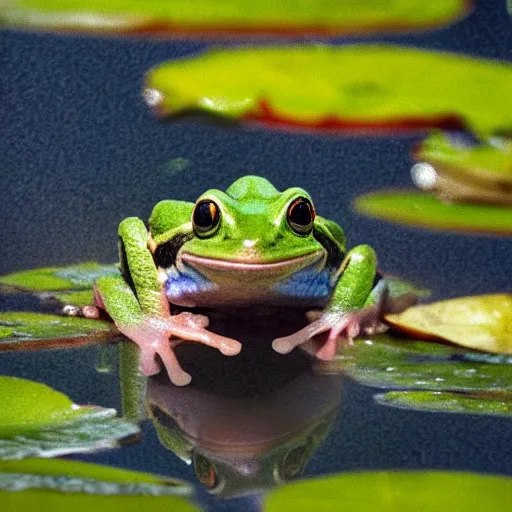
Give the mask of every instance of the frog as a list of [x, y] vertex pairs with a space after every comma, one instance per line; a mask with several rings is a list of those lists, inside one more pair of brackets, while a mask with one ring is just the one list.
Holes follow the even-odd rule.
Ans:
[[194, 202], [165, 199], [155, 204], [147, 226], [139, 217], [127, 217], [118, 227], [120, 274], [100, 277], [94, 284], [94, 305], [88, 308], [87, 316], [94, 317], [104, 311], [111, 317], [120, 332], [140, 347], [140, 370], [146, 377], [159, 373], [163, 364], [171, 381], [178, 386], [188, 385], [192, 378], [181, 366], [174, 350], [181, 342], [197, 342], [218, 350], [227, 357], [237, 355], [243, 347], [240, 341], [208, 330], [209, 317], [200, 311], [222, 309], [234, 315], [242, 309], [250, 310], [259, 306], [282, 308], [301, 308], [311, 321], [297, 331], [273, 340], [272, 348], [283, 355], [300, 346], [320, 360], [333, 360], [340, 343], [350, 345], [359, 334], [375, 332], [383, 327], [381, 320], [384, 309], [392, 309], [387, 281], [377, 271], [376, 252], [368, 245], [358, 245], [347, 251], [344, 229], [338, 224], [317, 214], [312, 198], [304, 188], [294, 187], [279, 192], [265, 177], [250, 175], [235, 180], [225, 191], [210, 188]]

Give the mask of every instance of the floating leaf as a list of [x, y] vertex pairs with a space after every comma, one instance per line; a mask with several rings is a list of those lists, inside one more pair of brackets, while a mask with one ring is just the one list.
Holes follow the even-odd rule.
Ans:
[[433, 195], [396, 190], [395, 191], [371, 193], [358, 197], [355, 201], [354, 206], [357, 211], [363, 214], [380, 219], [407, 225], [431, 229], [490, 234], [508, 236], [512, 235], [512, 207], [496, 205], [481, 205], [466, 203], [457, 203], [447, 204]]
[[95, 343], [119, 341], [124, 338], [111, 322], [91, 319], [27, 312], [0, 312], [0, 350], [30, 350], [57, 346], [62, 348], [67, 347], [75, 347]]
[[494, 138], [487, 142], [469, 145], [463, 143], [459, 140], [442, 133], [435, 133], [422, 142], [415, 152], [415, 158], [421, 162], [416, 164], [411, 169], [413, 180], [416, 185], [425, 190], [433, 190], [437, 196], [446, 201], [464, 201], [493, 204], [505, 204], [512, 205], [512, 139]]
[[370, 338], [356, 340], [355, 347], [344, 352], [332, 363], [319, 364], [319, 371], [341, 371], [363, 385], [382, 388], [409, 389], [441, 391], [496, 392], [512, 392], [512, 358], [482, 353], [473, 353], [459, 347], [424, 341], [396, 338], [387, 333]]
[[512, 104], [509, 100], [512, 87], [512, 68], [510, 64], [396, 46], [375, 44], [334, 46], [313, 45], [249, 47], [209, 50], [200, 56], [171, 61], [156, 67], [147, 74], [145, 97], [147, 102], [160, 117], [198, 109], [206, 113], [237, 119], [257, 121], [287, 127], [334, 131], [381, 131], [419, 129], [429, 127], [466, 127], [481, 134], [490, 134], [500, 130], [506, 131], [512, 128]]
[[50, 510], [58, 512], [93, 510], [99, 512], [152, 510], [157, 511], [190, 512], [198, 510], [184, 498], [191, 494], [191, 487], [183, 482], [120, 469], [75, 461], [29, 459], [21, 461], [0, 461], [0, 509], [12, 512], [28, 510]]
[[500, 394], [494, 396], [491, 394], [466, 394], [435, 391], [394, 391], [386, 393], [374, 395], [374, 399], [381, 404], [401, 408], [425, 411], [454, 413], [475, 414], [481, 414], [497, 416], [512, 416], [512, 395]]
[[271, 0], [227, 0], [217, 7], [206, 0], [166, 2], [162, 0], [141, 1], [112, 0], [105, 2], [86, 0], [81, 2], [69, 0], [7, 0], [0, 9], [0, 18], [5, 25], [72, 31], [164, 35], [171, 36], [236, 36], [273, 34], [286, 37], [304, 34], [319, 35], [332, 35], [386, 31], [415, 28], [427, 28], [452, 22], [470, 11], [471, 3], [460, 0], [448, 0], [426, 3], [415, 0], [392, 0], [383, 5], [376, 6], [363, 0], [347, 2], [312, 0], [298, 0], [291, 5], [285, 2], [275, 2]]
[[432, 337], [449, 341], [465, 347], [496, 353], [512, 354], [512, 294], [494, 294], [459, 298], [412, 307], [399, 314], [387, 315], [385, 320], [394, 327], [409, 334]]
[[95, 406], [77, 406], [65, 395], [42, 384], [23, 379], [5, 376], [0, 378], [0, 459], [17, 459], [29, 457], [53, 457], [69, 453], [88, 452], [118, 446], [119, 440], [137, 434], [140, 430], [135, 424], [116, 418], [116, 411]]
[[442, 510], [473, 512], [500, 512], [509, 508], [512, 495], [512, 479], [507, 477], [450, 472], [392, 471], [346, 473], [329, 477], [306, 480], [284, 486], [273, 491], [265, 498], [265, 512], [278, 512], [291, 510], [295, 512], [339, 510], [346, 512], [393, 512], [411, 510], [418, 510], [422, 512], [438, 512]]
[[94, 294], [92, 289], [86, 289], [88, 290], [83, 290], [67, 292], [45, 292], [39, 296], [43, 299], [50, 298], [58, 300], [61, 304], [65, 305], [69, 305], [81, 308], [85, 306], [94, 304]]
[[41, 292], [45, 291], [52, 292], [57, 291], [86, 290], [91, 289], [95, 280], [100, 277], [120, 273], [116, 265], [104, 265], [92, 262], [82, 264], [64, 267], [53, 267], [22, 271], [9, 274], [0, 277], [0, 285], [2, 285], [24, 291], [37, 291]]

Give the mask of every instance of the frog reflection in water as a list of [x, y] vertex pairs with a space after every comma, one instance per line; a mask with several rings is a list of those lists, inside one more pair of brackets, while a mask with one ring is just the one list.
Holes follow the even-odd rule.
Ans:
[[[207, 330], [209, 320], [205, 315], [192, 312], [195, 307], [223, 308], [234, 314], [240, 308], [279, 306], [317, 310], [315, 319], [299, 331], [274, 340], [272, 347], [282, 355], [301, 345], [323, 360], [334, 359], [338, 340], [350, 341], [359, 334], [379, 329], [381, 312], [391, 304], [385, 279], [377, 276], [375, 251], [367, 245], [360, 245], [346, 252], [344, 232], [338, 224], [317, 215], [309, 194], [301, 188], [291, 188], [280, 193], [266, 178], [247, 175], [237, 180], [224, 192], [211, 188], [194, 203], [164, 199], [155, 206], [149, 220], [149, 232], [140, 218], [129, 217], [121, 222], [119, 229], [121, 275], [100, 278], [95, 284], [95, 303], [110, 315], [120, 331], [141, 348], [141, 371], [146, 375], [158, 374], [162, 360], [172, 382], [177, 385], [187, 385], [192, 377], [181, 368], [174, 352], [174, 346], [182, 341], [194, 341], [213, 347], [230, 356], [238, 354], [242, 348], [239, 341]], [[326, 332], [324, 343], [313, 342], [313, 337]], [[191, 309], [177, 314], [172, 305]], [[87, 308], [90, 316], [98, 313], [96, 308]]]
[[[302, 354], [290, 354], [288, 362], [271, 353], [267, 355], [270, 360], [270, 368], [255, 368], [255, 354], [266, 356], [253, 345], [252, 359], [245, 350], [243, 360], [229, 366], [230, 371], [198, 375], [191, 386], [183, 387], [172, 386], [163, 374], [148, 379], [146, 405], [161, 443], [188, 464], [192, 464], [199, 481], [213, 494], [224, 497], [242, 496], [268, 489], [300, 476], [314, 452], [327, 436], [339, 410], [342, 388], [342, 376], [338, 374], [321, 375], [312, 371], [310, 364], [300, 362], [307, 358]], [[202, 356], [188, 346], [190, 352], [180, 351], [185, 365], [193, 359], [196, 367], [212, 362], [196, 360]]]

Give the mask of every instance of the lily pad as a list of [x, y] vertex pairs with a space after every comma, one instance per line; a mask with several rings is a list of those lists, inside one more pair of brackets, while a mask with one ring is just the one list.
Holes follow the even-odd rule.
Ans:
[[423, 411], [488, 415], [497, 416], [512, 416], [512, 394], [467, 394], [436, 391], [394, 391], [386, 393], [374, 395], [374, 399], [381, 404], [401, 408], [418, 410]]
[[500, 138], [496, 137], [486, 142], [468, 145], [443, 133], [434, 133], [421, 143], [415, 152], [415, 158], [420, 162], [413, 166], [411, 171], [414, 183], [424, 190], [432, 190], [439, 197], [446, 201], [465, 201], [492, 204], [505, 204], [512, 205], [512, 139]]
[[512, 294], [494, 294], [459, 298], [412, 307], [399, 314], [386, 315], [385, 320], [395, 328], [410, 334], [431, 337], [448, 341], [466, 347], [494, 353], [512, 354]]
[[312, 0], [299, 0], [293, 3], [293, 9], [289, 3], [269, 0], [227, 0], [217, 7], [206, 0], [166, 2], [162, 0], [139, 1], [113, 0], [102, 2], [95, 0], [78, 1], [66, 0], [7, 0], [0, 9], [0, 18], [4, 24], [20, 27], [33, 27], [57, 30], [69, 30], [95, 33], [100, 32], [175, 36], [191, 35], [197, 37], [260, 35], [296, 36], [301, 34], [322, 35], [333, 35], [428, 28], [453, 22], [467, 13], [472, 5], [464, 0], [445, 0], [427, 4], [418, 0], [393, 0], [378, 6], [363, 0], [347, 2]]
[[67, 347], [71, 348], [96, 343], [113, 342], [125, 339], [111, 322], [91, 319], [27, 312], [0, 312], [0, 351], [7, 350], [30, 350], [42, 348], [57, 347], [63, 348]]
[[433, 342], [421, 341], [394, 337], [387, 333], [369, 338], [356, 340], [355, 347], [340, 354], [333, 363], [319, 363], [319, 370], [328, 372], [337, 371], [343, 372], [361, 384], [373, 387], [412, 390], [477, 392], [512, 392], [512, 358], [508, 356], [497, 356], [490, 354], [470, 352], [462, 348]]
[[410, 510], [418, 510], [422, 512], [437, 512], [441, 510], [449, 510], [455, 512], [500, 512], [509, 508], [512, 495], [512, 479], [500, 476], [480, 475], [468, 473], [424, 471], [377, 471], [373, 472], [357, 472], [307, 480], [287, 485], [272, 491], [265, 499], [265, 512], [278, 512], [292, 510], [296, 512], [339, 510], [346, 512], [392, 512]]
[[512, 207], [499, 205], [481, 205], [466, 203], [446, 203], [433, 195], [416, 192], [410, 192], [399, 190], [366, 194], [357, 198], [353, 204], [357, 212], [380, 219], [416, 227], [431, 229], [508, 236], [512, 236]]
[[0, 276], [0, 285], [22, 291], [41, 292], [69, 291], [86, 290], [91, 289], [95, 280], [100, 277], [120, 273], [116, 265], [105, 265], [93, 262], [88, 262], [82, 264], [63, 267], [51, 267], [22, 271]]
[[117, 447], [120, 440], [136, 435], [139, 431], [137, 425], [115, 417], [117, 411], [96, 406], [80, 406], [74, 403], [65, 395], [39, 383], [23, 379], [2, 376], [0, 382], [0, 459], [19, 459], [29, 457], [53, 457], [71, 453], [89, 452], [101, 449]]
[[464, 127], [480, 134], [491, 134], [501, 130], [509, 132], [512, 127], [512, 104], [509, 100], [512, 87], [512, 65], [457, 55], [381, 44], [340, 46], [312, 45], [250, 47], [209, 50], [199, 56], [176, 60], [156, 66], [147, 74], [145, 95], [146, 101], [158, 116], [168, 116], [192, 110], [239, 120], [254, 121], [285, 128], [302, 128], [325, 131], [383, 132], [389, 134], [390, 130], [415, 130], [430, 127]]
[[9, 511], [40, 510], [49, 510], [61, 512], [94, 510], [100, 512], [154, 510], [158, 511], [191, 512], [198, 510], [185, 498], [191, 494], [191, 486], [184, 482], [100, 465], [64, 460], [50, 460], [29, 459], [21, 461], [0, 461], [0, 509]]

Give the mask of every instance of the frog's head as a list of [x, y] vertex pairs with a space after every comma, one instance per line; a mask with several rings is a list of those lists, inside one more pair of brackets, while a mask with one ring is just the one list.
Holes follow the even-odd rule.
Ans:
[[218, 265], [258, 265], [290, 261], [297, 258], [321, 258], [325, 248], [313, 237], [315, 211], [311, 198], [307, 192], [299, 188], [291, 188], [281, 193], [266, 179], [254, 176], [246, 176], [236, 181], [224, 192], [214, 189], [209, 190], [197, 199], [192, 215], [192, 225], [195, 236], [183, 246], [181, 256], [186, 261], [201, 259], [218, 260]]
[[[329, 254], [328, 236], [319, 231], [312, 199], [306, 191], [300, 188], [290, 188], [280, 193], [267, 179], [255, 176], [245, 176], [234, 182], [225, 192], [215, 189], [210, 189], [200, 196], [193, 207], [185, 238], [180, 238], [180, 246], [174, 259], [176, 267], [182, 275], [187, 271], [196, 286], [198, 280], [192, 276], [194, 271], [216, 285], [217, 292], [224, 287], [234, 303], [239, 303], [251, 300], [268, 299], [270, 290], [275, 290], [277, 283], [290, 282], [290, 278], [302, 271], [313, 273], [304, 278], [310, 281], [313, 274], [318, 276], [325, 267]], [[180, 282], [178, 296], [182, 297], [184, 284]], [[254, 294], [248, 294], [247, 286], [254, 287]], [[298, 286], [290, 285], [292, 290], [297, 292]], [[174, 274], [168, 271], [171, 281]], [[202, 292], [207, 287], [201, 285]], [[219, 298], [221, 294], [217, 293], [215, 299]], [[172, 299], [179, 299], [172, 294]]]

